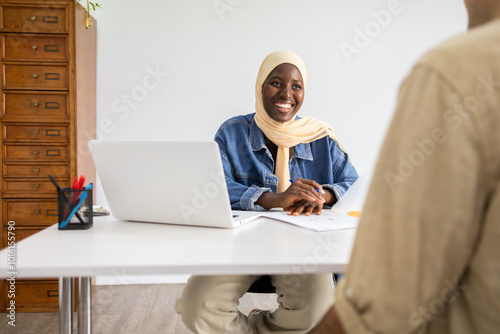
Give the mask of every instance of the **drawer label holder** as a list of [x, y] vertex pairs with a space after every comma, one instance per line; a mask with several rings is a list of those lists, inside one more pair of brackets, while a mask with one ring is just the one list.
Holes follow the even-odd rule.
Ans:
[[58, 23], [58, 17], [56, 16], [43, 16], [43, 23]]

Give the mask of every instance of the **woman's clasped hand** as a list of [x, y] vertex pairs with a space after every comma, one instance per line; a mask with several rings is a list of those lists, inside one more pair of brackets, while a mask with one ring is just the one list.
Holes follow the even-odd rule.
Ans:
[[323, 190], [321, 185], [312, 180], [297, 178], [284, 193], [279, 193], [285, 198], [282, 206], [284, 210], [288, 212], [288, 214], [297, 216], [303, 213], [306, 215], [310, 215], [312, 213], [321, 214], [321, 211], [325, 202], [329, 202], [332, 195], [330, 190]]

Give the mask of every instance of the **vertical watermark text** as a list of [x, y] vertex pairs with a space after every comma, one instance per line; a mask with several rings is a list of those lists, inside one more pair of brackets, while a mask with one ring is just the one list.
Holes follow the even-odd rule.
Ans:
[[8, 270], [7, 274], [8, 289], [8, 304], [7, 311], [8, 325], [15, 326], [16, 316], [15, 296], [16, 290], [16, 278], [17, 274], [16, 259], [16, 245], [15, 222], [9, 220], [7, 228], [7, 258]]

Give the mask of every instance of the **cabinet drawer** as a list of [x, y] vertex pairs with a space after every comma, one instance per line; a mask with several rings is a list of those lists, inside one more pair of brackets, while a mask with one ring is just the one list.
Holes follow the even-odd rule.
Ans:
[[59, 33], [68, 33], [67, 10], [67, 6], [47, 5], [11, 4], [2, 4], [2, 31], [11, 32], [20, 32]]
[[3, 126], [3, 136], [4, 142], [68, 142], [68, 125], [61, 125], [39, 124], [32, 125], [20, 124], [8, 124]]
[[57, 199], [45, 199], [43, 200], [37, 199], [31, 200], [4, 200], [4, 228], [6, 228], [7, 223], [14, 220], [16, 228], [16, 240], [18, 240], [17, 235], [19, 225], [20, 226], [50, 226], [58, 222]]
[[3, 88], [8, 89], [20, 89], [43, 90], [68, 90], [68, 64], [57, 64], [47, 65], [35, 64], [3, 63], [3, 70], [4, 74], [2, 79]]
[[2, 34], [1, 38], [2, 40], [2, 58], [6, 60], [48, 61], [68, 61], [68, 57], [67, 36], [51, 36], [6, 34]]
[[67, 161], [68, 159], [69, 147], [66, 145], [22, 145], [6, 144], [4, 147], [4, 160], [7, 162], [36, 161]]
[[[34, 180], [26, 179], [22, 180], [16, 179], [3, 179], [3, 191], [4, 197], [7, 197], [25, 195], [24, 197], [27, 197], [35, 195], [50, 195], [44, 197], [57, 197], [57, 192], [55, 187], [53, 183], [48, 179], [38, 179]], [[61, 180], [63, 179], [57, 179], [58, 184], [62, 187], [69, 187], [69, 179]]]
[[56, 177], [67, 178], [69, 177], [69, 166], [66, 164], [44, 164], [41, 163], [37, 164], [3, 164], [3, 176], [5, 177], [16, 178], [37, 177], [41, 178], [48, 177], [48, 175], [52, 175]]
[[[15, 302], [17, 312], [41, 312], [56, 311], [58, 306], [58, 289], [59, 285], [57, 279], [53, 280], [42, 280], [38, 281], [30, 280], [16, 280], [15, 289], [15, 298], [12, 298]], [[3, 282], [3, 292], [5, 297], [5, 301], [3, 306], [6, 310], [10, 303], [9, 293], [10, 282], [5, 280]]]
[[37, 119], [56, 118], [64, 119], [66, 122], [69, 118], [68, 107], [68, 97], [67, 93], [61, 93], [47, 92], [43, 93], [23, 92], [12, 91], [12, 92], [3, 92], [3, 102], [2, 115], [5, 120], [31, 121], [35, 116]]

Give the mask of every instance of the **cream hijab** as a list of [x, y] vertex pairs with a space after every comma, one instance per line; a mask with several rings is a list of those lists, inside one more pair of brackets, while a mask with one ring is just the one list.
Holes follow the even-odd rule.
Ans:
[[287, 50], [273, 52], [266, 57], [261, 65], [257, 78], [255, 88], [256, 102], [255, 106], [256, 110], [255, 120], [258, 127], [262, 130], [266, 137], [278, 146], [276, 166], [276, 174], [278, 178], [278, 193], [284, 191], [290, 186], [289, 159], [289, 148], [293, 147], [300, 143], [309, 143], [321, 138], [328, 136], [337, 141], [334, 135], [332, 127], [328, 124], [310, 117], [306, 117], [296, 120], [293, 119], [286, 122], [278, 122], [272, 119], [265, 110], [262, 99], [262, 87], [269, 74], [279, 65], [284, 63], [288, 63], [297, 67], [301, 74], [303, 79], [303, 89], [305, 89], [307, 78], [307, 72], [304, 63], [301, 58], [292, 52]]

